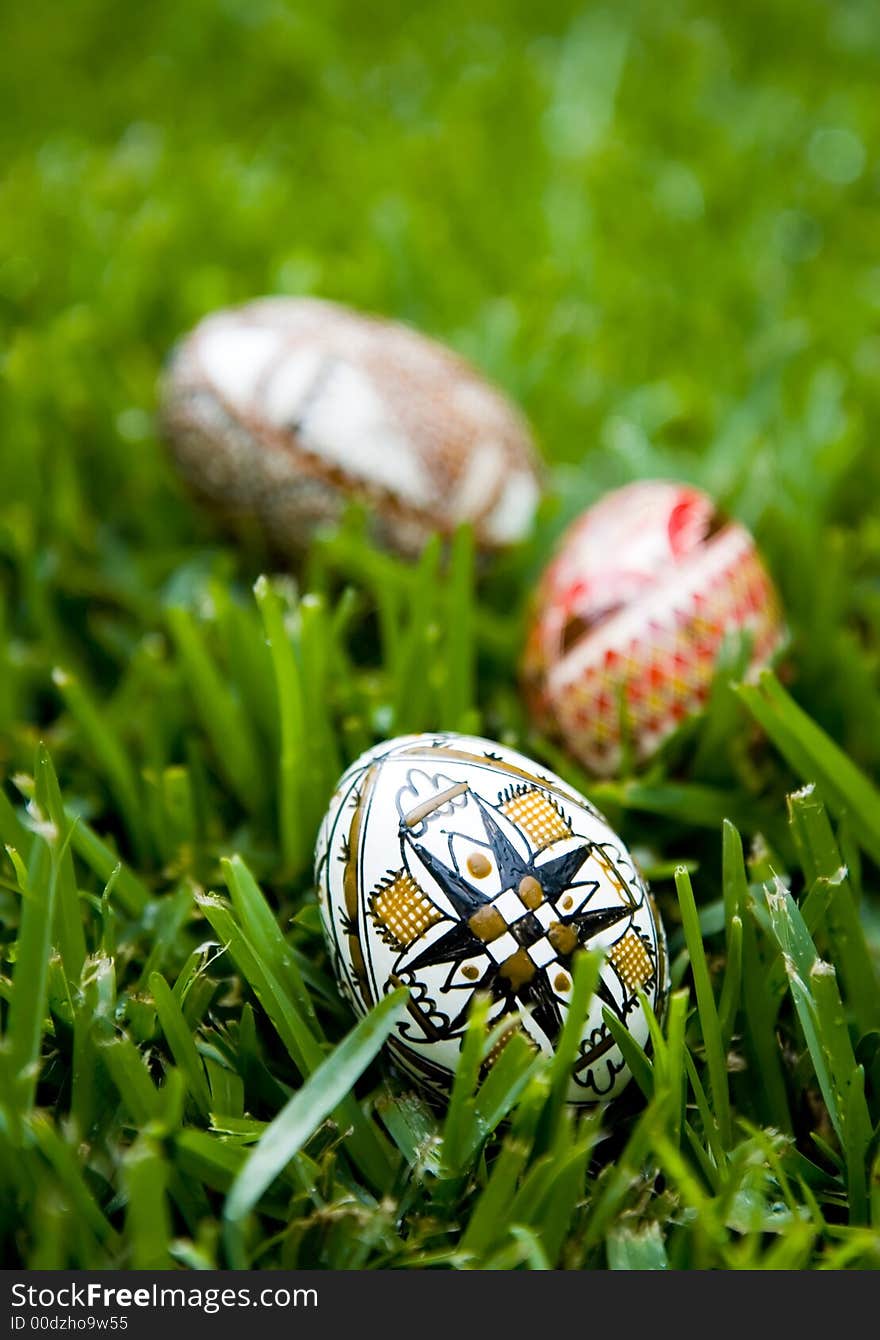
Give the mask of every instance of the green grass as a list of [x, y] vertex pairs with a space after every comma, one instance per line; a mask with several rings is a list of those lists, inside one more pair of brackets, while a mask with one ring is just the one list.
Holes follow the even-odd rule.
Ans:
[[[572, 4], [308, 5], [256, 0], [127, 7], [85, 0], [60, 8], [39, 1], [7, 15], [0, 95], [0, 399], [0, 1261], [38, 1266], [827, 1267], [880, 1265], [880, 888], [880, 522], [879, 33], [869, 1], [576, 6]], [[355, 1026], [327, 971], [309, 869], [314, 832], [338, 771], [365, 745], [400, 730], [475, 728], [533, 751], [593, 794], [650, 874], [670, 933], [673, 996], [647, 1056], [622, 1036], [636, 1080], [614, 1110], [575, 1119], [561, 1100], [570, 1035], [550, 1065], [512, 1043], [481, 1084], [480, 1061], [491, 1041], [475, 1017], [447, 1112], [434, 1112], [386, 1071], [379, 1053], [396, 1001]], [[548, 464], [548, 499], [532, 539], [492, 568], [476, 572], [469, 535], [409, 567], [368, 547], [358, 517], [315, 543], [297, 572], [274, 577], [257, 535], [230, 540], [185, 498], [155, 437], [155, 381], [169, 344], [208, 309], [265, 292], [314, 292], [413, 321], [470, 356], [525, 406]], [[645, 774], [594, 785], [527, 728], [514, 683], [527, 594], [565, 520], [606, 488], [646, 474], [693, 478], [754, 527], [782, 590], [793, 638], [782, 677], [735, 689], [721, 677], [708, 718]], [[596, 964], [584, 958], [575, 987], [585, 1000]]]

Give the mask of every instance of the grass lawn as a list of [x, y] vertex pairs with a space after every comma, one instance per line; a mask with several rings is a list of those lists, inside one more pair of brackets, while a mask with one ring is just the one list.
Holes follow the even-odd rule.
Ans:
[[[364, 6], [349, 0], [153, 0], [149, 5], [35, 0], [6, 14], [0, 102], [0, 778], [0, 1263], [50, 1266], [875, 1267], [880, 1263], [880, 888], [880, 694], [880, 255], [880, 32], [871, 0], [581, 5], [517, 0]], [[589, 792], [642, 860], [669, 928], [674, 994], [651, 1054], [630, 1057], [636, 1080], [614, 1110], [575, 1121], [560, 1101], [565, 1065], [519, 1061], [476, 1090], [479, 1020], [448, 1113], [434, 1112], [390, 1075], [377, 1054], [388, 1014], [354, 1027], [328, 973], [309, 870], [315, 831], [340, 767], [375, 739], [436, 727], [471, 729], [524, 747]], [[274, 575], [256, 534], [232, 542], [184, 496], [155, 433], [155, 381], [169, 345], [209, 309], [269, 292], [318, 294], [410, 321], [467, 354], [525, 407], [548, 463], [548, 499], [530, 542], [476, 575], [467, 535], [457, 537], [448, 579], [433, 545], [413, 567], [370, 548], [357, 517], [313, 545], [299, 572]], [[722, 675], [706, 720], [643, 775], [595, 785], [528, 730], [514, 678], [528, 592], [566, 520], [612, 485], [661, 474], [697, 481], [755, 529], [784, 597], [792, 643], [781, 678], [738, 690]]]

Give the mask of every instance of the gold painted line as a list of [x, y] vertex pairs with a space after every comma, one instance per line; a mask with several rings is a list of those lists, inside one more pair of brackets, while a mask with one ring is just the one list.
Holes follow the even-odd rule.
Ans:
[[351, 957], [355, 975], [360, 984], [367, 1006], [371, 1006], [374, 1002], [360, 940], [358, 870], [360, 833], [368, 799], [376, 782], [377, 769], [373, 767], [366, 773], [361, 786], [361, 795], [350, 826], [348, 838], [349, 848], [343, 883], [346, 909], [353, 931], [348, 937]]
[[464, 781], [451, 787], [412, 809], [404, 816], [404, 823], [409, 828], [415, 827], [432, 813], [468, 790], [468, 784]]

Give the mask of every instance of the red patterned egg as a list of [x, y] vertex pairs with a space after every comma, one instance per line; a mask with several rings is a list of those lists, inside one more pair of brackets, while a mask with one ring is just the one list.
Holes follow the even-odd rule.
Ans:
[[539, 494], [535, 455], [526, 422], [512, 404], [461, 358], [406, 326], [360, 314], [330, 302], [303, 298], [270, 298], [208, 315], [176, 348], [163, 381], [161, 414], [165, 433], [177, 465], [195, 492], [226, 516], [256, 518], [274, 547], [286, 555], [299, 551], [317, 526], [337, 520], [349, 500], [359, 500], [368, 508], [376, 538], [402, 553], [418, 553], [432, 532], [449, 533], [462, 523], [471, 522], [479, 547], [490, 551], [521, 539], [529, 529]]
[[523, 663], [523, 688], [536, 723], [596, 775], [612, 775], [621, 766], [624, 724], [637, 762], [648, 760], [682, 723], [705, 706], [723, 643], [729, 638], [747, 637], [753, 670], [770, 662], [784, 643], [785, 631], [777, 592], [750, 534], [743, 525], [724, 516], [706, 494], [688, 485], [653, 481], [634, 483], [605, 496], [571, 525], [538, 587]]
[[359, 1015], [401, 984], [410, 989], [407, 1010], [388, 1042], [398, 1067], [426, 1090], [442, 1098], [454, 1079], [475, 994], [488, 998], [489, 1020], [499, 1039], [486, 1064], [491, 1065], [507, 1042], [517, 1033], [537, 1052], [552, 1055], [569, 1014], [575, 960], [583, 948], [602, 952], [599, 982], [583, 1023], [568, 1091], [570, 1102], [587, 1105], [615, 1098], [630, 1077], [625, 1060], [606, 1019], [609, 1013], [644, 1047], [650, 1041], [645, 999], [662, 1015], [668, 983], [665, 931], [643, 880], [623, 842], [585, 798], [541, 765], [497, 742], [442, 732], [390, 740], [363, 754], [340, 779], [319, 833], [315, 857], [315, 878], [328, 952], [342, 992]]

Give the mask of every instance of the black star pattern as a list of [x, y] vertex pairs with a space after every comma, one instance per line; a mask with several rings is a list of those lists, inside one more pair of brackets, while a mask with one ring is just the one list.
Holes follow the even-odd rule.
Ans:
[[[533, 850], [525, 860], [498, 823], [491, 809], [479, 796], [473, 796], [479, 806], [488, 844], [494, 857], [503, 890], [531, 887], [552, 910], [553, 959], [540, 968], [527, 958], [526, 951], [546, 934], [544, 927], [524, 905], [522, 915], [510, 925], [502, 923], [498, 933], [510, 931], [518, 949], [502, 963], [491, 960], [480, 978], [469, 983], [471, 990], [482, 990], [504, 1005], [497, 1015], [516, 1014], [523, 1005], [552, 1045], [558, 1036], [564, 1019], [549, 975], [571, 970], [574, 955], [600, 933], [632, 916], [630, 904], [593, 907], [590, 901], [600, 888], [599, 881], [576, 878], [593, 850], [593, 844], [586, 840], [564, 854], [538, 863]], [[461, 918], [429, 946], [399, 966], [407, 975], [427, 966], [449, 965], [451, 979], [459, 965], [471, 958], [487, 956], [487, 931], [480, 921], [492, 915], [493, 901], [455, 870], [419, 843], [401, 822], [401, 846], [412, 849]], [[567, 912], [559, 904], [569, 890], [591, 886], [576, 908]], [[596, 993], [619, 1018], [622, 1010], [607, 987], [600, 982]], [[460, 1013], [449, 1021], [447, 1035], [453, 1034], [466, 1018], [471, 992]]]

